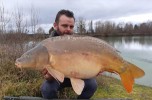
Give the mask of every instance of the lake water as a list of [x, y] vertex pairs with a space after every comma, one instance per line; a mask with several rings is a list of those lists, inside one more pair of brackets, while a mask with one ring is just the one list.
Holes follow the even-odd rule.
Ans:
[[123, 58], [136, 65], [142, 69], [144, 70], [145, 74], [145, 76], [141, 78], [135, 80], [136, 83], [143, 85], [150, 86], [152, 87], [152, 77], [151, 79], [152, 75], [152, 36], [136, 36], [132, 37], [113, 37], [101, 38], [103, 39], [118, 50], [120, 51], [120, 53], [123, 57]]

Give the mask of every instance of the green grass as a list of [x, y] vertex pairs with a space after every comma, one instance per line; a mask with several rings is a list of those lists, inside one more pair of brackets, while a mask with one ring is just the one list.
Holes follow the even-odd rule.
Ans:
[[[140, 85], [135, 84], [133, 88], [133, 92], [129, 94], [129, 93], [126, 92], [120, 81], [120, 80], [113, 78], [105, 76], [99, 76], [98, 78], [97, 76], [98, 88], [93, 97], [91, 98], [93, 99], [110, 98], [127, 98], [135, 100], [152, 100], [152, 94], [151, 96], [152, 90], [152, 88]], [[41, 85], [43, 81], [43, 78], [37, 78], [33, 78], [27, 81], [28, 80], [13, 81], [13, 79], [10, 79], [3, 81], [1, 90], [2, 94], [1, 93], [1, 98], [4, 96], [36, 96], [41, 97], [40, 88]], [[77, 96], [72, 89], [73, 88], [65, 88], [65, 89], [61, 91], [58, 93], [58, 97], [64, 99], [76, 98]]]
[[136, 84], [134, 85], [133, 90], [131, 93], [127, 93], [123, 86], [122, 85], [120, 80], [113, 78], [105, 76], [101, 76], [97, 78], [98, 84], [99, 85], [97, 90], [93, 97], [91, 97], [95, 99], [104, 98], [127, 98], [135, 100], [152, 100], [152, 94], [151, 96], [152, 91], [152, 87], [149, 87]]

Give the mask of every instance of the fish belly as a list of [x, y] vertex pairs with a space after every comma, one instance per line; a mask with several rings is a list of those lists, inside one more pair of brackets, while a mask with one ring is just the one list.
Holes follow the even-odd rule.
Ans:
[[66, 54], [57, 55], [53, 55], [52, 60], [51, 60], [53, 68], [57, 70], [65, 75], [65, 77], [69, 77], [69, 78], [71, 77], [85, 79], [91, 78], [95, 76], [101, 71], [102, 67], [100, 63], [100, 59], [99, 58], [96, 54], [88, 53], [64, 53]]

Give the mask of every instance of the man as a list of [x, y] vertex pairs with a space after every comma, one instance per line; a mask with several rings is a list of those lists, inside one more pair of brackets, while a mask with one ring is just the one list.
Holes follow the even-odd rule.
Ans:
[[[68, 10], [61, 10], [57, 13], [56, 18], [54, 24], [54, 31], [51, 32], [51, 36], [61, 36], [66, 34], [67, 35], [71, 35], [73, 32], [75, 20], [73, 12], [72, 12]], [[70, 80], [69, 78], [65, 78], [63, 83], [60, 83], [60, 84], [50, 75], [46, 69], [45, 68], [42, 72], [43, 75], [46, 80], [42, 85], [41, 87], [41, 91], [43, 98], [48, 99], [58, 98], [57, 97], [57, 91], [58, 91], [66, 87], [72, 87], [71, 84]], [[81, 95], [78, 96], [78, 99], [88, 99], [92, 97], [97, 88], [97, 84], [95, 79], [85, 79], [84, 82], [85, 82], [85, 86], [81, 94]]]

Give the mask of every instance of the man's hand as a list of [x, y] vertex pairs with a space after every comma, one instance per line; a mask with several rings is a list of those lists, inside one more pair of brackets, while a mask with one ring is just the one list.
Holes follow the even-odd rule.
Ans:
[[42, 73], [45, 79], [50, 81], [55, 79], [49, 74], [49, 73], [45, 67], [42, 71]]

